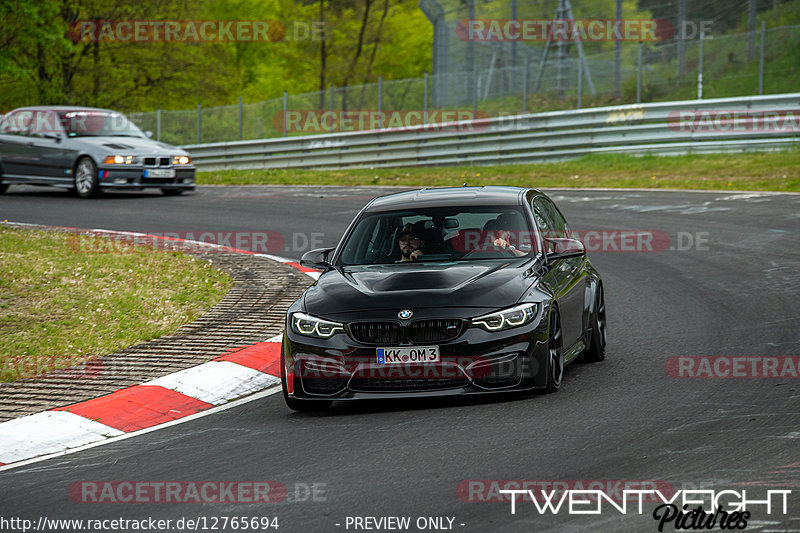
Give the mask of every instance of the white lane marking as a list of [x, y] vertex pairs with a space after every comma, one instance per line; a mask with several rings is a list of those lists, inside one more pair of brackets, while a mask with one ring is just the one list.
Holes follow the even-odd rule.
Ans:
[[55, 453], [121, 435], [123, 432], [100, 423], [66, 411], [46, 411], [5, 422], [0, 425], [0, 462], [7, 463], [29, 459], [38, 455]]
[[281, 387], [271, 387], [271, 388], [241, 399], [175, 420], [133, 432], [127, 433], [66, 450], [56, 452], [3, 466], [0, 466], [0, 472], [62, 456], [75, 453], [99, 446], [123, 440], [191, 421], [236, 407], [281, 392]]
[[274, 343], [282, 343], [283, 335], [283, 333], [281, 333], [263, 342]]
[[761, 201], [768, 199], [764, 197], [766, 197], [778, 195], [780, 193], [770, 192], [752, 192], [748, 193], [736, 193], [716, 198], [715, 200], [720, 201], [743, 200], [747, 200], [756, 198], [763, 200]]
[[212, 361], [180, 371], [144, 383], [141, 385], [156, 385], [169, 389], [214, 405], [221, 405], [241, 397], [263, 389], [281, 381], [276, 377], [229, 361]]

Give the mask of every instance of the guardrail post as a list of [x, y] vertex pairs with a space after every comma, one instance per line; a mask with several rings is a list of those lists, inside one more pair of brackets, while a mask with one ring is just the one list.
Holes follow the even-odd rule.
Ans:
[[528, 81], [530, 60], [530, 56], [526, 54], [526, 58], [523, 75], [523, 114], [527, 114], [527, 108], [528, 86]]
[[477, 66], [473, 65], [472, 89], [473, 103], [473, 118], [477, 118], [477, 103], [478, 97], [477, 74]]
[[528, 113], [528, 71], [531, 65], [531, 56], [525, 54], [525, 70], [522, 71], [522, 114], [524, 115]]
[[333, 127], [334, 123], [333, 114], [333, 103], [334, 99], [333, 88], [333, 84], [329, 84], [329, 107], [330, 127], [329, 132], [333, 134]]
[[197, 114], [197, 144], [201, 144], [202, 135], [201, 134], [202, 129], [201, 128], [201, 121], [202, 107], [200, 103], [198, 103]]
[[678, 65], [677, 79], [678, 85], [682, 80], [682, 76], [684, 72], [685, 39], [686, 23], [685, 25], [686, 9], [685, 0], [679, 0], [679, 6], [677, 46], [677, 67]]
[[703, 96], [703, 64], [704, 32], [701, 30], [699, 38], [699, 64], [698, 68], [697, 89], [697, 98], [702, 100]]
[[157, 108], [157, 131], [156, 135], [157, 141], [161, 140], [161, 107]]
[[287, 123], [288, 101], [288, 91], [284, 90], [283, 103], [283, 137], [287, 137]]
[[428, 119], [428, 71], [425, 71], [424, 76], [424, 92], [423, 115], [423, 123], [427, 125]]
[[642, 75], [642, 59], [643, 43], [640, 41], [638, 44], [637, 77], [636, 96], [636, 102], [637, 104], [641, 103]]
[[382, 76], [378, 76], [378, 88], [377, 107], [379, 122], [379, 128], [381, 129], [383, 128], [382, 107]]
[[760, 49], [759, 79], [758, 88], [758, 94], [763, 95], [764, 68], [765, 54], [765, 28], [766, 22], [762, 20], [761, 28]]
[[241, 141], [243, 138], [243, 103], [242, 98], [240, 95], [238, 98], [238, 139]]

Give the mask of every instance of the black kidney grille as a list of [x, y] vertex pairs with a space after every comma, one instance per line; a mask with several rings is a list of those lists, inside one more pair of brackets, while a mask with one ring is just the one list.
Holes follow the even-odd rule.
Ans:
[[349, 324], [350, 334], [356, 341], [369, 344], [389, 344], [402, 342], [401, 332], [401, 328], [400, 324], [391, 322], [361, 322]]
[[417, 343], [438, 342], [452, 339], [460, 335], [462, 322], [456, 319], [435, 319], [433, 320], [421, 320], [410, 323], [410, 342]]
[[446, 341], [458, 337], [462, 331], [463, 321], [456, 319], [433, 319], [415, 321], [406, 326], [393, 322], [359, 322], [349, 324], [350, 335], [358, 342], [368, 344], [425, 343]]

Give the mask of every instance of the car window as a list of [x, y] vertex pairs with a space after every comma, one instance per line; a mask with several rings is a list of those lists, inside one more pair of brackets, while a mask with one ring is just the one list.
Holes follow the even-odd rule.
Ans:
[[146, 137], [141, 131], [121, 113], [100, 110], [59, 111], [59, 121], [69, 137], [106, 136], [139, 137]]
[[34, 113], [29, 134], [38, 137], [43, 137], [48, 134], [63, 133], [63, 130], [56, 114], [54, 111], [44, 110], [39, 110]]
[[541, 220], [543, 233], [548, 237], [564, 238], [568, 236], [568, 229], [566, 221], [551, 201], [544, 197], [539, 196], [533, 202], [534, 217], [535, 216], [539, 225]]
[[532, 254], [537, 246], [536, 234], [522, 210], [516, 206], [464, 206], [463, 207], [431, 208], [387, 212], [366, 215], [359, 221], [345, 243], [338, 261], [341, 265], [361, 265], [397, 263], [401, 258], [399, 239], [402, 232], [410, 232], [420, 240], [423, 257], [419, 261], [466, 261], [520, 257], [497, 247], [495, 243], [496, 239], [503, 238], [524, 254]]
[[534, 217], [536, 224], [543, 234], [549, 234], [549, 230], [551, 229], [551, 224], [548, 220], [547, 216], [544, 214], [538, 198], [532, 204]]
[[0, 134], [13, 135], [27, 135], [33, 121], [33, 112], [28, 110], [23, 110], [10, 113], [5, 116], [2, 123], [0, 126]]

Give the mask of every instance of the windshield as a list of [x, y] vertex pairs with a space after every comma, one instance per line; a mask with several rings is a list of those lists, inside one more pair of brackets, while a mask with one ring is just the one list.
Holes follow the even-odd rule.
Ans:
[[457, 207], [402, 210], [366, 215], [360, 220], [345, 243], [338, 263], [344, 266], [441, 261], [474, 261], [528, 257], [536, 253], [539, 241], [527, 218], [519, 207], [509, 206], [459, 206]]
[[66, 111], [58, 113], [61, 124], [69, 137], [104, 136], [145, 137], [141, 131], [121, 113], [105, 111], [88, 110], [84, 111]]

